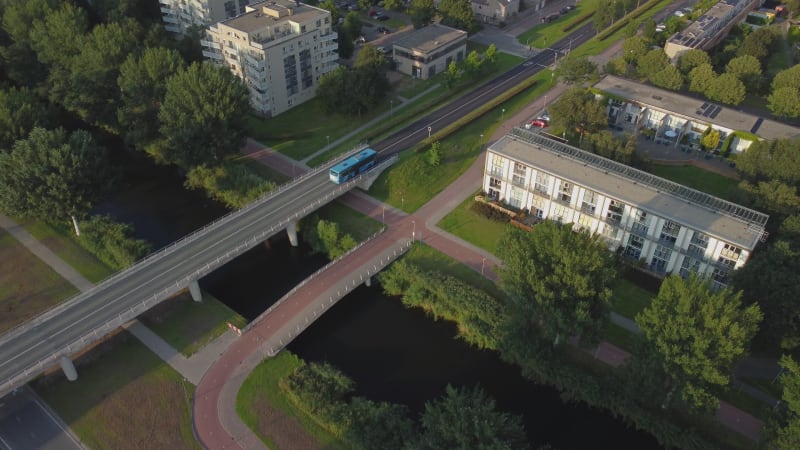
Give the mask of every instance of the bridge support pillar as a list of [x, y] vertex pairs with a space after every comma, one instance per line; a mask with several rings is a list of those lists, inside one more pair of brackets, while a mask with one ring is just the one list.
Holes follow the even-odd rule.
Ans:
[[365, 286], [370, 287], [371, 287], [371, 277], [367, 277], [367, 279], [365, 281]]
[[298, 246], [297, 227], [297, 222], [290, 222], [287, 226], [286, 230], [290, 241], [291, 246], [296, 247]]
[[77, 380], [78, 376], [76, 369], [73, 363], [69, 357], [65, 356], [60, 356], [59, 363], [66, 377], [69, 381], [73, 381]]
[[197, 280], [194, 280], [189, 283], [189, 289], [192, 299], [196, 302], [201, 302], [202, 300], [202, 294]]

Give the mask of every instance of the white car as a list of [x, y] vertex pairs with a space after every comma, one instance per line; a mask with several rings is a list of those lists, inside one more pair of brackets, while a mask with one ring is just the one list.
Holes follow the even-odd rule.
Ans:
[[683, 17], [687, 14], [685, 12], [681, 10], [678, 10], [673, 13], [673, 14], [678, 17]]

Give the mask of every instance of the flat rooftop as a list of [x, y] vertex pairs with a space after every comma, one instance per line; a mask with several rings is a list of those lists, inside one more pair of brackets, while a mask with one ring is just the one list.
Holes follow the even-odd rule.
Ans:
[[[305, 4], [291, 0], [270, 0], [252, 4], [247, 6], [247, 12], [233, 18], [222, 21], [220, 22], [227, 26], [246, 33], [250, 33], [285, 22], [303, 22], [314, 18], [328, 12]], [[282, 17], [275, 17], [264, 12], [264, 7], [273, 10]]]
[[699, 48], [708, 40], [713, 38], [719, 31], [712, 35], [708, 34], [707, 30], [712, 30], [717, 23], [723, 22], [727, 23], [735, 17], [726, 17], [734, 10], [750, 0], [721, 0], [710, 8], [705, 13], [683, 30], [675, 34], [668, 39], [668, 42], [676, 43], [691, 48]]
[[786, 124], [736, 110], [730, 107], [718, 105], [706, 100], [695, 99], [675, 92], [640, 83], [611, 75], [607, 75], [593, 87], [616, 96], [667, 111], [674, 115], [684, 117], [696, 122], [712, 123], [732, 130], [745, 131], [750, 132], [768, 140], [793, 138], [800, 137], [800, 129]]
[[551, 174], [646, 211], [690, 227], [714, 237], [747, 249], [754, 248], [768, 219], [767, 215], [616, 162], [547, 138], [537, 133], [516, 128], [489, 147], [490, 151], [527, 165], [539, 168]]
[[467, 32], [442, 25], [434, 23], [410, 33], [406, 36], [393, 44], [396, 46], [417, 51], [424, 54], [430, 53], [439, 48], [448, 45], [462, 37], [466, 38]]

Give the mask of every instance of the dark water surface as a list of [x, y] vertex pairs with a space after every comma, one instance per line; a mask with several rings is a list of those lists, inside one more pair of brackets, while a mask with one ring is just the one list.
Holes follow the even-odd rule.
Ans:
[[[447, 383], [457, 386], [480, 386], [495, 398], [500, 409], [522, 415], [528, 435], [535, 447], [549, 442], [557, 449], [653, 449], [659, 447], [651, 436], [627, 427], [624, 422], [604, 412], [581, 405], [563, 403], [555, 389], [525, 381], [517, 368], [501, 361], [494, 353], [475, 349], [455, 338], [455, 325], [445, 322], [435, 322], [419, 310], [406, 310], [398, 299], [385, 296], [377, 284], [373, 288], [360, 287], [337, 304], [290, 345], [289, 349], [308, 361], [326, 361], [341, 369], [357, 383], [359, 394], [377, 401], [388, 401], [405, 404], [417, 415], [425, 402], [441, 396]], [[98, 206], [97, 210], [134, 224], [137, 234], [158, 249], [226, 213], [225, 208], [200, 193], [184, 190], [180, 176], [174, 168], [153, 166], [148, 160], [124, 155], [116, 155], [126, 174], [121, 192], [112, 199]], [[311, 255], [308, 246], [292, 248], [283, 234], [243, 255], [201, 280], [201, 286], [249, 320], [253, 319], [298, 283], [327, 263], [324, 257]]]

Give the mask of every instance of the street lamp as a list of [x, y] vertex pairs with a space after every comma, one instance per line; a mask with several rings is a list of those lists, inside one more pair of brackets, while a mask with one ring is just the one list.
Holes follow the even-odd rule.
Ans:
[[504, 119], [505, 108], [502, 108], [501, 113], [501, 123]]
[[327, 140], [327, 145], [329, 148], [330, 144], [330, 136], [328, 135], [326, 136]]
[[427, 127], [428, 134], [428, 138], [430, 138], [431, 137], [432, 127], [430, 126]]
[[393, 100], [390, 99], [390, 118], [393, 114]]
[[544, 106], [546, 109], [547, 103], [547, 94], [544, 94]]
[[482, 258], [481, 273], [481, 275], [484, 275], [485, 263], [486, 257]]
[[483, 136], [485, 135], [481, 134], [480, 135], [479, 150], [482, 150], [483, 140]]
[[382, 209], [382, 222], [386, 223], [385, 222], [385, 206], [383, 206]]
[[412, 240], [415, 240], [415, 222], [416, 221], [412, 220]]

